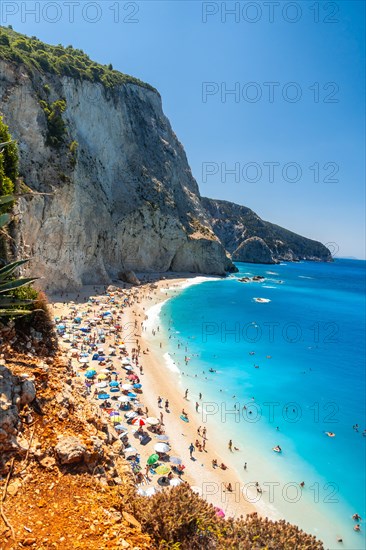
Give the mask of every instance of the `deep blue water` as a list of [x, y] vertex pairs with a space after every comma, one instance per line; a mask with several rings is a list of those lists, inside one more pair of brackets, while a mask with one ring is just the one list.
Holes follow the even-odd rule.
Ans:
[[[352, 513], [356, 512], [366, 518], [365, 493], [365, 460], [366, 438], [361, 434], [365, 428], [365, 261], [338, 260], [333, 263], [312, 263], [308, 262], [266, 266], [238, 263], [239, 273], [225, 280], [215, 280], [189, 287], [164, 305], [161, 315], [170, 336], [170, 351], [182, 372], [182, 378], [194, 397], [201, 391], [206, 399], [226, 402], [225, 407], [232, 409], [234, 403], [239, 402], [241, 419], [239, 426], [232, 414], [224, 430], [231, 430], [240, 447], [249, 439], [256, 442], [263, 468], [278, 458], [276, 466], [283, 475], [298, 481], [306, 475], [308, 506], [314, 500], [315, 491], [319, 489], [319, 527], [312, 519], [311, 530], [322, 535], [322, 515], [335, 514], [338, 529], [342, 535], [349, 530], [349, 548], [363, 548], [362, 539], [353, 533]], [[237, 278], [244, 276], [263, 275], [267, 279], [262, 283], [240, 283]], [[275, 457], [271, 447], [279, 443], [284, 453]], [[254, 298], [268, 298], [269, 303], [257, 303]], [[302, 512], [299, 507], [291, 520], [301, 517]], [[281, 510], [281, 501], [274, 501], [274, 507]], [[335, 432], [335, 438], [328, 437], [324, 432]], [[185, 354], [191, 358], [187, 366], [184, 362]], [[209, 367], [218, 371], [210, 374]], [[358, 432], [352, 427], [359, 424]]]

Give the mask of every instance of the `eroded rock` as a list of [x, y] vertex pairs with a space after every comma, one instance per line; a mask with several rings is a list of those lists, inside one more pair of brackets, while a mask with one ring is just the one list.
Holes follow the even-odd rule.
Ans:
[[82, 444], [78, 438], [71, 436], [61, 438], [57, 445], [56, 445], [54, 449], [57, 456], [59, 460], [62, 465], [76, 463], [83, 461], [86, 453], [86, 446]]

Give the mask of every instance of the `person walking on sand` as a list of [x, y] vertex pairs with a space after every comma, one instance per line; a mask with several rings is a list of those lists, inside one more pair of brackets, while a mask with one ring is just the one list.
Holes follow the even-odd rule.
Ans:
[[206, 439], [206, 427], [204, 427], [202, 431], [202, 435], [203, 439]]
[[232, 453], [232, 440], [230, 439], [228, 443], [228, 448]]
[[169, 412], [169, 403], [168, 399], [166, 399], [165, 404], [165, 411], [168, 412]]
[[201, 426], [199, 426], [197, 430], [197, 433], [200, 437], [201, 433]]
[[163, 425], [164, 425], [163, 418], [163, 414], [164, 413], [160, 412], [160, 424]]
[[199, 404], [200, 403], [196, 402], [196, 412], [198, 412]]
[[190, 457], [191, 459], [194, 457], [192, 456], [195, 449], [194, 445], [193, 444], [192, 442], [189, 447]]
[[162, 399], [159, 395], [158, 397], [158, 401], [157, 399], [158, 407], [161, 408]]
[[188, 397], [188, 391], [190, 390], [186, 389], [185, 392], [184, 398], [187, 399]]

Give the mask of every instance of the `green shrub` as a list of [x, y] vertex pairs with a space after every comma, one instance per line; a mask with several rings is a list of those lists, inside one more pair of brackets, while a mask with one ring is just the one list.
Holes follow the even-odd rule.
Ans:
[[57, 74], [61, 76], [68, 76], [74, 78], [102, 83], [105, 87], [112, 88], [121, 84], [132, 83], [156, 91], [153, 87], [133, 77], [114, 70], [111, 63], [107, 66], [96, 63], [89, 58], [81, 49], [75, 49], [70, 45], [65, 48], [61, 45], [54, 46], [43, 43], [35, 37], [30, 38], [25, 35], [15, 32], [9, 28], [0, 27], [0, 59], [3, 59], [24, 64], [31, 75], [35, 70], [45, 73]]
[[[18, 165], [19, 161], [17, 144], [14, 142], [4, 147], [2, 153], [0, 153], [0, 171], [3, 166], [3, 175], [11, 179], [12, 182], [14, 182], [18, 176]], [[12, 139], [8, 129], [8, 126], [4, 124], [2, 116], [0, 116], [0, 143], [10, 142]], [[1, 179], [0, 182], [1, 185]]]
[[66, 108], [66, 100], [60, 99], [50, 104], [43, 100], [39, 102], [46, 116], [47, 122], [48, 132], [46, 144], [51, 146], [57, 148], [63, 144], [66, 133], [66, 127], [62, 115]]
[[75, 166], [77, 158], [77, 154], [79, 145], [77, 141], [76, 142], [75, 140], [70, 143], [69, 148], [71, 156], [71, 161], [73, 166]]
[[8, 37], [6, 35], [2, 34], [0, 34], [0, 45], [10, 46], [10, 42]]

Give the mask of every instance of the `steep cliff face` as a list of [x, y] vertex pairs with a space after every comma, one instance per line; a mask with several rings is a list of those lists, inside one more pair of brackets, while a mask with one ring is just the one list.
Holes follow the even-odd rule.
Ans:
[[[216, 235], [212, 231], [207, 213], [202, 207], [197, 183], [192, 176], [184, 151], [162, 110], [160, 95], [156, 92], [135, 84], [123, 84], [109, 91], [102, 84], [39, 73], [31, 77], [24, 67], [5, 61], [0, 61], [0, 86], [1, 110], [13, 136], [19, 142], [21, 161], [20, 168], [26, 182], [33, 190], [52, 194], [19, 200], [20, 221], [18, 226], [19, 252], [32, 257], [31, 270], [41, 276], [46, 276], [53, 288], [63, 288], [110, 281], [122, 268], [143, 271], [166, 271], [170, 269], [223, 275], [232, 265]], [[49, 129], [45, 112], [41, 105], [42, 98], [50, 106], [61, 98], [67, 103], [62, 116], [65, 126], [64, 142], [57, 148], [48, 145]], [[70, 143], [77, 142], [76, 151], [70, 152]]]
[[321, 243], [301, 236], [274, 224], [263, 220], [249, 208], [225, 201], [203, 198], [201, 200], [209, 216], [213, 230], [227, 250], [232, 256], [233, 260], [257, 263], [275, 263], [281, 261], [296, 261], [300, 260], [323, 261], [333, 261], [330, 251]]
[[31, 274], [40, 277], [42, 287], [53, 290], [79, 287], [85, 284], [107, 283], [123, 271], [186, 271], [221, 275], [236, 269], [230, 259], [260, 263], [305, 259], [329, 261], [331, 253], [322, 245], [262, 220], [248, 208], [227, 202], [201, 198], [197, 184], [191, 173], [185, 153], [162, 110], [160, 95], [154, 88], [134, 78], [93, 62], [84, 52], [69, 47], [51, 46], [8, 29], [0, 28], [0, 111], [14, 138], [18, 141], [20, 154], [20, 174], [30, 189], [43, 194], [19, 199], [15, 246], [15, 255], [32, 258], [28, 268]]

